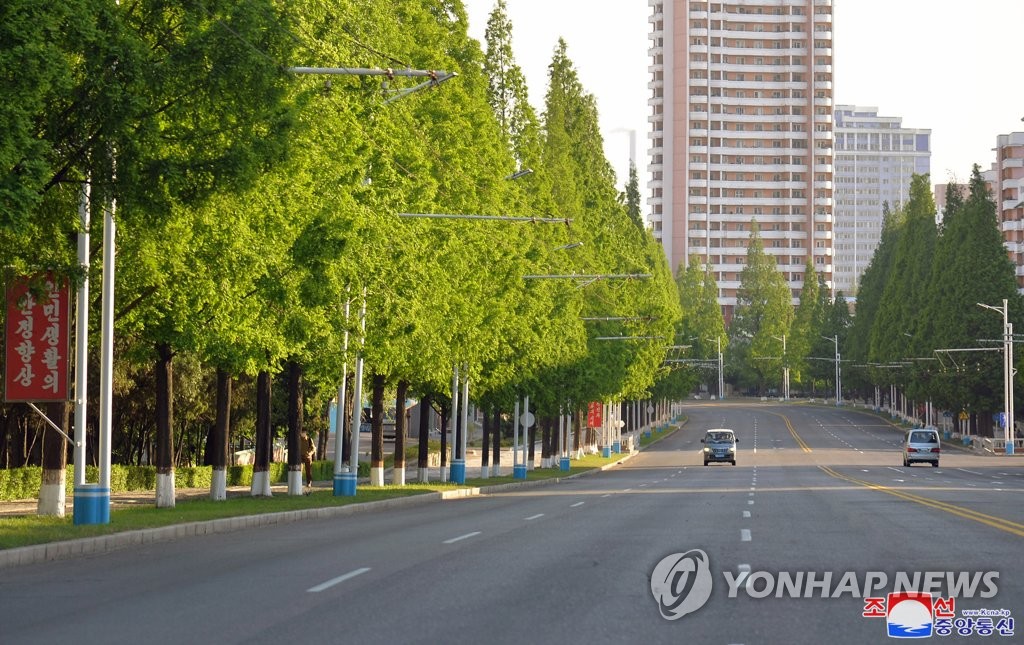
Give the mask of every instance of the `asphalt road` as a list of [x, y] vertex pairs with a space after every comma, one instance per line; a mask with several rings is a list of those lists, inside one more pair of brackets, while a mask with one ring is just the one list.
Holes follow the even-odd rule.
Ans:
[[[955, 609], [1006, 609], [1024, 619], [1024, 506], [1024, 461], [945, 451], [940, 467], [900, 467], [899, 432], [880, 418], [854, 410], [792, 405], [707, 403], [687, 406], [688, 423], [682, 430], [613, 470], [548, 486], [343, 518], [266, 527], [241, 533], [203, 536], [83, 558], [7, 569], [0, 576], [0, 643], [328, 642], [333, 643], [813, 643], [888, 643], [885, 618], [865, 618], [861, 590], [821, 598], [822, 584], [795, 598], [764, 592], [782, 578], [832, 575], [825, 594], [836, 591], [845, 572], [860, 586], [871, 571], [884, 574], [889, 582], [875, 596], [891, 592], [897, 573], [996, 572], [994, 598], [957, 598]], [[651, 574], [664, 557], [700, 548], [708, 556], [713, 589], [705, 605], [676, 620], [663, 619], [651, 590]], [[702, 466], [699, 439], [707, 427], [733, 427], [740, 439], [738, 464]], [[995, 632], [987, 642], [1022, 642]], [[982, 640], [953, 633], [948, 641]]]

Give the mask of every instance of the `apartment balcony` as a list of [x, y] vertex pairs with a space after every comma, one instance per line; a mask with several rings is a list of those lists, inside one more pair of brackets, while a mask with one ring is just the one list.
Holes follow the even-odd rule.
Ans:
[[659, 189], [664, 187], [664, 180], [659, 179], [657, 180], [651, 179], [653, 180], [649, 180], [646, 184], [647, 188], [651, 190]]
[[709, 33], [707, 28], [691, 28], [688, 32], [689, 37], [696, 37], [705, 38], [705, 43]]
[[648, 55], [652, 57], [663, 56], [664, 52], [664, 48], [662, 44], [654, 44], [649, 47], [647, 51]]
[[818, 172], [831, 173], [833, 172], [833, 168], [832, 164], [814, 164], [814, 172]]
[[686, 201], [691, 205], [701, 205], [706, 206], [708, 202], [707, 196], [701, 195], [689, 195]]
[[830, 213], [825, 214], [814, 214], [814, 223], [833, 223], [835, 217]]
[[1003, 160], [1001, 165], [1004, 169], [1009, 168], [1019, 168], [1024, 167], [1024, 158], [1008, 158]]
[[833, 203], [832, 197], [815, 197], [813, 202], [815, 206], [819, 206], [826, 207], [824, 206], [832, 207]]
[[1015, 197], [1014, 199], [1003, 200], [1001, 204], [1001, 210], [1005, 212], [1006, 211], [1014, 210], [1023, 206], [1024, 206], [1024, 201]]
[[647, 84], [647, 88], [652, 90], [659, 89], [664, 89], [664, 83], [663, 79], [651, 79]]
[[1024, 220], [1007, 220], [1002, 222], [1001, 223], [1001, 230], [1004, 232], [1011, 232], [1024, 231]]

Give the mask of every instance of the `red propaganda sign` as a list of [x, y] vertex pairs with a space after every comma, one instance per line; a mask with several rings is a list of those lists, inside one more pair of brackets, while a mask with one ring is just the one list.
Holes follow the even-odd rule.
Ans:
[[[4, 379], [5, 401], [69, 401], [70, 289], [66, 280], [57, 281], [51, 273], [45, 273], [32, 278], [22, 277], [14, 280], [6, 289], [6, 314]], [[30, 291], [30, 284], [39, 287]]]
[[597, 428], [603, 426], [603, 404], [599, 402], [592, 402], [588, 404], [587, 425], [592, 428]]

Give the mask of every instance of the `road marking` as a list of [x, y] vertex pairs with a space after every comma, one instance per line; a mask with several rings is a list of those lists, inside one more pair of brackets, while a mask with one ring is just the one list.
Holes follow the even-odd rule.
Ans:
[[751, 491], [755, 491], [756, 490], [756, 486], [751, 486], [750, 489]]
[[580, 501], [569, 506], [572, 508], [581, 506], [586, 503], [584, 502], [586, 501]]
[[605, 498], [610, 497], [610, 494], [606, 494], [602, 495], [602, 498]]
[[745, 518], [750, 518], [751, 516], [751, 512], [746, 510], [742, 512], [742, 517]]
[[322, 583], [307, 590], [310, 593], [318, 593], [338, 584], [372, 570], [368, 567], [364, 567], [352, 571]]
[[629, 492], [633, 489], [630, 488], [627, 488], [626, 490], [625, 488], [623, 492]]
[[803, 452], [809, 453], [813, 451], [799, 435], [788, 418], [781, 414], [773, 412], [767, 412], [783, 419], [787, 428], [794, 439]]
[[457, 537], [446, 540], [442, 543], [446, 544], [450, 544], [466, 539], [482, 534], [479, 530], [474, 532], [468, 533]]
[[1006, 519], [981, 513], [975, 510], [920, 496], [904, 491], [845, 476], [825, 466], [818, 466], [821, 470], [832, 477], [907, 500], [915, 503], [942, 511], [987, 525], [993, 528], [1019, 536], [1024, 537], [1024, 524], [1017, 523]]
[[748, 500], [748, 505], [752, 505], [754, 504], [754, 500]]
[[537, 519], [544, 516], [544, 514], [543, 513], [540, 513], [524, 518], [524, 520], [528, 521]]
[[755, 492], [750, 492], [749, 491], [748, 496], [754, 496], [755, 494]]
[[751, 533], [749, 529], [741, 529], [741, 541], [746, 542], [751, 541]]
[[963, 468], [959, 468], [956, 470], [958, 470], [972, 474], [982, 476], [984, 476], [984, 473], [978, 472]]

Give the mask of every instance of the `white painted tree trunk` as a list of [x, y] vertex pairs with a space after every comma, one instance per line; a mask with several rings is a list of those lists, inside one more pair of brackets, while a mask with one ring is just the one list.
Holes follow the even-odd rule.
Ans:
[[218, 469], [214, 469], [212, 473], [211, 490], [211, 500], [218, 501], [226, 500], [226, 480], [227, 471], [223, 468]]
[[420, 467], [418, 470], [418, 482], [423, 483], [429, 483], [429, 468]]
[[251, 496], [257, 496], [272, 497], [272, 492], [269, 476], [269, 471], [262, 471], [260, 472], [254, 472], [251, 487]]
[[296, 496], [300, 496], [304, 494], [304, 483], [303, 478], [304, 476], [302, 470], [289, 470], [288, 475], [288, 495]]
[[500, 466], [495, 464], [490, 465], [491, 472], [491, 476], [494, 477], [499, 477], [500, 475]]
[[406, 482], [405, 481], [405, 468], [394, 468], [392, 471], [392, 485], [404, 486]]
[[175, 496], [175, 476], [173, 471], [169, 474], [157, 474], [156, 483], [156, 508], [174, 508], [176, 503]]
[[66, 505], [66, 472], [62, 470], [43, 471], [43, 481], [40, 490], [37, 508], [37, 514], [41, 516], [49, 516], [64, 517]]
[[370, 486], [384, 486], [384, 471], [383, 467], [371, 467], [370, 472]]

